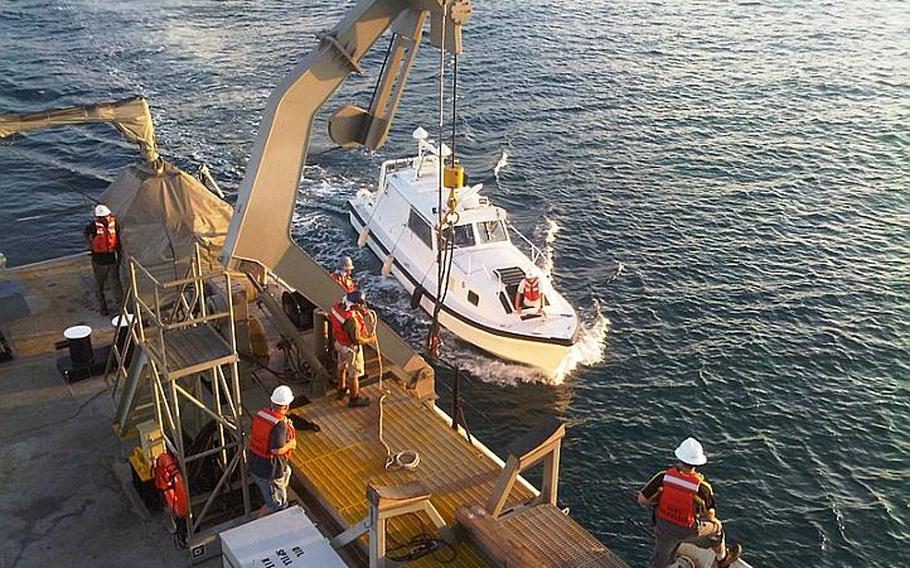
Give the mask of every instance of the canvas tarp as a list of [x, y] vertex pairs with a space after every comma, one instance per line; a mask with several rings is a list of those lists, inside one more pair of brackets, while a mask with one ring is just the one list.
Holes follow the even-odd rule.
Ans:
[[232, 213], [232, 207], [213, 194], [195, 178], [166, 161], [158, 171], [153, 165], [138, 163], [127, 168], [102, 194], [101, 202], [107, 205], [118, 218], [124, 257], [132, 256], [145, 268], [162, 281], [181, 279], [186, 276], [186, 269], [194, 249], [194, 244], [199, 238], [215, 256], [221, 251]]
[[142, 97], [135, 97], [111, 103], [100, 103], [25, 114], [0, 115], [0, 139], [19, 133], [59, 126], [74, 125], [89, 123], [110, 123], [128, 140], [138, 144], [147, 161], [153, 162], [159, 159], [153, 124], [147, 101]]

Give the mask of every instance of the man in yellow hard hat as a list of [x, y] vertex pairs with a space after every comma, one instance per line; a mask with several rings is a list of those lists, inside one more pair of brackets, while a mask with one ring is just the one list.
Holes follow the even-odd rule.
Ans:
[[716, 516], [713, 489], [703, 475], [696, 471], [696, 467], [706, 464], [707, 459], [702, 446], [696, 439], [689, 437], [680, 444], [675, 451], [677, 465], [654, 475], [645, 487], [637, 494], [639, 505], [656, 507], [656, 521], [654, 527], [656, 541], [649, 568], [664, 568], [672, 562], [679, 544], [686, 542], [701, 548], [714, 548], [718, 568], [729, 568], [740, 556], [743, 548], [738, 544], [726, 549], [723, 526]]

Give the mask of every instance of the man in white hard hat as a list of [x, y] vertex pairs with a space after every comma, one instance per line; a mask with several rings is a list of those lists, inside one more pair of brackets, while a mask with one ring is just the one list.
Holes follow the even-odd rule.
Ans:
[[357, 290], [357, 286], [352, 274], [354, 267], [351, 257], [345, 256], [339, 270], [334, 272], [332, 275], [333, 279], [341, 285], [344, 289], [346, 294]]
[[84, 236], [91, 252], [91, 261], [96, 283], [96, 294], [102, 315], [108, 315], [109, 311], [104, 292], [106, 282], [110, 280], [117, 304], [116, 309], [120, 307], [123, 301], [123, 291], [119, 274], [121, 247], [118, 233], [119, 229], [116, 218], [105, 204], [99, 204], [94, 208], [94, 220], [87, 224], [84, 230]]
[[689, 437], [681, 443], [675, 451], [678, 462], [676, 466], [657, 473], [637, 495], [638, 504], [654, 507], [656, 520], [654, 526], [656, 541], [649, 568], [664, 568], [673, 561], [677, 547], [682, 543], [691, 543], [701, 548], [713, 548], [719, 568], [728, 568], [741, 556], [742, 548], [738, 543], [726, 549], [722, 523], [716, 517], [713, 489], [703, 475], [694, 469], [708, 462], [702, 446], [695, 438]]
[[271, 406], [262, 409], [254, 415], [250, 431], [249, 448], [249, 468], [255, 482], [261, 491], [265, 503], [259, 512], [259, 516], [282, 509], [288, 505], [287, 489], [291, 472], [287, 457], [296, 447], [296, 435], [293, 425], [287, 415], [290, 405], [295, 397], [288, 386], [282, 385], [275, 388], [270, 398]]

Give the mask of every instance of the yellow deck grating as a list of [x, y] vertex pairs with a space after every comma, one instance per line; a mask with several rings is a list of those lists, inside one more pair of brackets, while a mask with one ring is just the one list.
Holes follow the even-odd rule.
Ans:
[[[298, 447], [291, 457], [295, 473], [342, 525], [348, 527], [361, 521], [368, 513], [366, 489], [369, 479], [378, 485], [396, 485], [419, 480], [432, 492], [431, 501], [448, 524], [453, 525], [455, 509], [467, 502], [486, 502], [502, 468], [484, 453], [453, 432], [438, 414], [407, 393], [393, 380], [384, 384], [392, 393], [384, 402], [384, 438], [393, 451], [414, 450], [420, 454], [420, 464], [416, 472], [384, 470], [386, 454], [378, 438], [378, 384], [363, 390], [373, 401], [367, 408], [349, 409], [346, 404], [330, 397], [317, 400], [293, 412], [317, 423], [322, 428], [319, 433], [303, 432], [298, 435]], [[403, 543], [421, 531], [436, 535], [429, 518], [421, 519], [415, 514], [392, 520], [388, 528], [388, 549], [391, 554], [396, 543]], [[456, 546], [457, 558], [447, 566], [460, 567], [489, 567], [469, 542], [459, 542]], [[428, 556], [407, 566], [438, 566], [447, 555], [446, 550], [440, 550], [437, 559]], [[532, 492], [518, 483], [510, 498], [510, 504], [530, 499]]]
[[577, 523], [552, 504], [543, 504], [527, 508], [505, 516], [499, 522], [504, 535], [534, 552], [535, 556], [547, 565], [556, 568], [628, 568], [627, 564], [608, 549]]

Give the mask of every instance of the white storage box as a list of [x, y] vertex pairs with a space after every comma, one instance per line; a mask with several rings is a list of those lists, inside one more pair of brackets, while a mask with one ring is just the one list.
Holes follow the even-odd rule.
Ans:
[[345, 564], [299, 506], [295, 506], [220, 533], [223, 557], [223, 567], [231, 568], [346, 568]]

